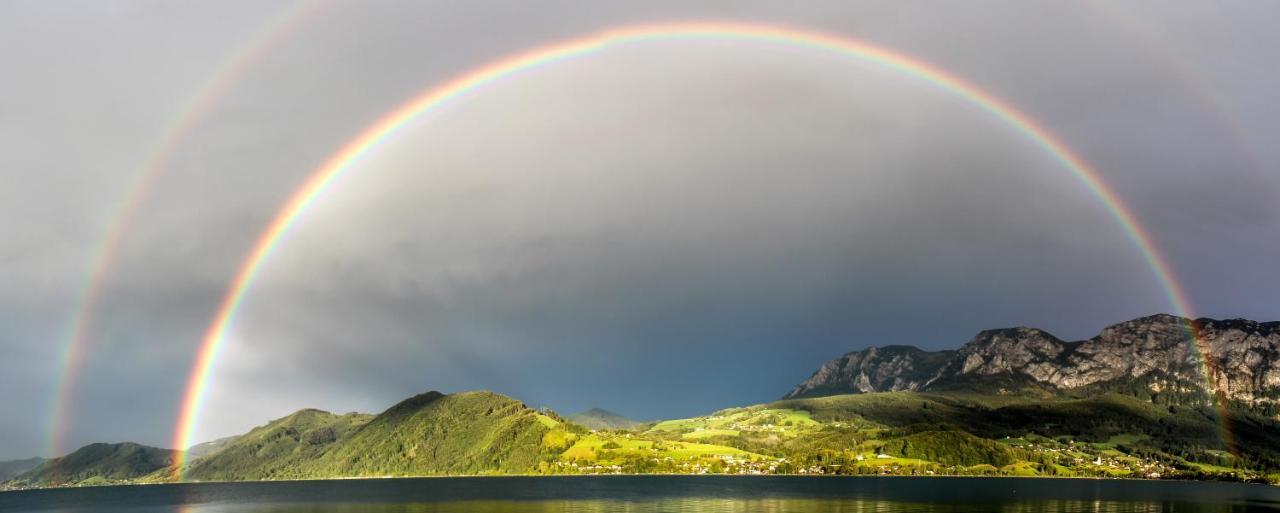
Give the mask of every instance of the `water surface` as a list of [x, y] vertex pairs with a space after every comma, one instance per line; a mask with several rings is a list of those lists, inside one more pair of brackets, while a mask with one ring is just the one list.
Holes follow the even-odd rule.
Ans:
[[0, 493], [0, 511], [190, 513], [317, 513], [604, 512], [793, 512], [1037, 512], [1060, 511], [1099, 512], [1205, 512], [1280, 511], [1280, 487], [1226, 483], [1022, 478], [833, 477], [740, 476], [568, 476], [564, 477], [503, 477], [384, 479], [249, 483], [213, 483], [42, 490]]

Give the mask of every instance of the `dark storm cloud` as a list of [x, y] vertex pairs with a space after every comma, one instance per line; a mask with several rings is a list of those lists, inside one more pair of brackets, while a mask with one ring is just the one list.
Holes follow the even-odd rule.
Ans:
[[[1092, 197], [1060, 167], [1007, 127], [933, 86], [839, 58], [759, 46], [663, 43], [557, 65], [487, 89], [438, 112], [366, 162], [320, 201], [265, 269], [222, 353], [201, 435], [232, 434], [302, 406], [373, 411], [423, 389], [487, 388], [566, 411], [601, 405], [641, 417], [683, 415], [776, 397], [828, 356], [878, 343], [955, 347], [981, 328], [1027, 323], [1067, 337], [1089, 337], [1105, 324], [1170, 308], [1138, 255]], [[1200, 311], [1212, 315], [1275, 319], [1277, 229], [1275, 120], [1272, 5], [1138, 4], [1110, 10], [1087, 4], [965, 3], [697, 3], [468, 2], [460, 5], [410, 2], [330, 5], [263, 56], [190, 134], [139, 209], [94, 312], [91, 349], [77, 390], [71, 443], [127, 439], [165, 446], [195, 347], [241, 258], [291, 188], [361, 127], [430, 84], [519, 49], [620, 24], [685, 19], [730, 19], [804, 26], [878, 42], [936, 63], [1009, 100], [1052, 129], [1098, 168], [1166, 251]], [[288, 4], [224, 3], [205, 6], [70, 3], [6, 4], [0, 8], [0, 57], [8, 65], [0, 90], [0, 230], [0, 352], [4, 385], [0, 459], [42, 453], [58, 346], [88, 259], [125, 184], [212, 72]]]

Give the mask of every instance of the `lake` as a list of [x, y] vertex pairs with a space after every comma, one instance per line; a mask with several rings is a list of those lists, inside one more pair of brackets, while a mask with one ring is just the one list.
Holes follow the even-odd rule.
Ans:
[[377, 479], [247, 483], [203, 483], [40, 490], [0, 493], [0, 511], [92, 512], [271, 513], [323, 512], [342, 513], [567, 512], [909, 512], [1033, 512], [1056, 511], [1121, 512], [1177, 512], [1280, 511], [1280, 487], [1229, 483], [1023, 478], [716, 476], [566, 476]]

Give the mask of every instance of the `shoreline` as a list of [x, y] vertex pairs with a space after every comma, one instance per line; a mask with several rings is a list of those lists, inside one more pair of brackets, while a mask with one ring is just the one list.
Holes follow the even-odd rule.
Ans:
[[488, 474], [397, 476], [365, 476], [258, 480], [233, 480], [125, 483], [82, 486], [70, 485], [0, 490], [0, 493], [12, 493], [77, 489], [107, 488], [139, 486], [250, 484], [369, 480], [368, 481], [398, 480], [443, 479], [524, 478], [629, 478], [650, 476], [659, 477], [721, 478], [862, 479], [996, 479], [1117, 481], [1155, 483], [1159, 482], [1180, 483], [1215, 483], [1280, 487], [1280, 483], [1245, 481], [1184, 479], [1154, 479], [1127, 477], [1063, 476], [965, 475], [952, 474], [924, 476], [900, 475], [780, 474], [705, 474], [659, 473], [603, 474]]

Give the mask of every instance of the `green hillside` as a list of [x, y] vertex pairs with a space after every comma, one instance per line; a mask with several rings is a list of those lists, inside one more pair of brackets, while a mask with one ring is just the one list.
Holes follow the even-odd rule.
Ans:
[[145, 446], [133, 443], [96, 443], [85, 446], [66, 456], [46, 461], [30, 471], [16, 477], [12, 481], [20, 486], [40, 486], [118, 484], [134, 482], [159, 471], [171, 469], [178, 451]]
[[537, 411], [510, 397], [482, 391], [445, 395], [434, 391], [407, 399], [376, 416], [354, 415], [338, 416], [315, 410], [304, 410], [251, 431], [217, 452], [190, 465], [184, 476], [197, 481], [441, 475], [731, 471], [777, 467], [775, 458], [728, 446], [691, 439], [678, 441], [621, 431], [591, 432], [548, 411]]
[[188, 480], [254, 480], [304, 477], [299, 471], [303, 465], [312, 461], [339, 440], [344, 439], [357, 429], [370, 421], [372, 416], [361, 414], [336, 415], [315, 409], [304, 409], [256, 428], [237, 438], [217, 452], [193, 462], [184, 473]]
[[[962, 432], [983, 442], [952, 440], [940, 446], [957, 448], [946, 455], [939, 453], [923, 458], [940, 463], [991, 440], [1017, 444], [1019, 440], [1038, 440], [1022, 444], [1033, 451], [1022, 457], [1048, 464], [1083, 467], [1082, 461], [1110, 457], [1143, 462], [1139, 464], [1115, 464], [1125, 469], [1146, 466], [1147, 471], [1115, 471], [1109, 463], [1105, 474], [1134, 476], [1179, 474], [1185, 477], [1237, 478], [1243, 475], [1259, 475], [1257, 471], [1280, 468], [1280, 422], [1242, 410], [1218, 411], [1210, 408], [1157, 405], [1128, 395], [1108, 394], [1083, 399], [1033, 395], [999, 395], [892, 392], [779, 401], [769, 406], [807, 411], [811, 417], [825, 422], [878, 427], [858, 431], [855, 437], [881, 441], [881, 446], [891, 448], [902, 437], [940, 437], [949, 432]], [[1229, 428], [1231, 446], [1223, 438], [1223, 424]], [[993, 458], [989, 463], [999, 468], [1000, 459]], [[1149, 470], [1158, 467], [1164, 472]]]
[[367, 476], [501, 473], [523, 473], [535, 468], [547, 450], [542, 441], [547, 433], [559, 427], [559, 421], [536, 411], [511, 398], [489, 392], [468, 392], [450, 395], [430, 392], [403, 401], [384, 412], [308, 464], [301, 466], [301, 473], [308, 476]]
[[[546, 410], [534, 410], [515, 399], [484, 391], [445, 395], [434, 391], [407, 399], [376, 416], [303, 410], [256, 428], [188, 464], [184, 477], [197, 481], [443, 475], [655, 473], [970, 475], [1005, 475], [1262, 480], [1280, 470], [1280, 421], [1239, 410], [1227, 412], [1174, 405], [1157, 405], [1128, 395], [1110, 394], [1087, 398], [1022, 394], [886, 392], [796, 399], [722, 410], [704, 416], [661, 421], [632, 430], [590, 430]], [[102, 484], [163, 481], [171, 477], [174, 452], [131, 444], [92, 444], [62, 459], [49, 461], [6, 485], [10, 488], [72, 484]], [[1222, 438], [1222, 424], [1230, 427], [1230, 445]]]
[[1000, 467], [1010, 465], [1027, 458], [1026, 454], [1007, 445], [976, 437], [963, 431], [925, 431], [889, 440], [878, 448], [877, 453], [939, 463], [943, 465], [970, 466], [985, 464]]

